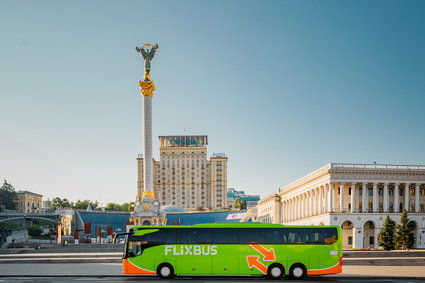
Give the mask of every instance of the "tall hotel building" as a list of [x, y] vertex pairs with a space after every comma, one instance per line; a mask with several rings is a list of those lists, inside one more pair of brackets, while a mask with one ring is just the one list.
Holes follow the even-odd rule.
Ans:
[[[215, 210], [213, 209], [227, 208], [227, 158], [222, 154], [216, 154], [208, 160], [207, 153], [208, 136], [160, 136], [160, 161], [153, 160], [154, 191], [155, 197], [162, 206], [177, 206], [189, 210], [206, 209]], [[143, 158], [137, 158], [138, 166], [138, 195], [142, 195], [143, 189]]]

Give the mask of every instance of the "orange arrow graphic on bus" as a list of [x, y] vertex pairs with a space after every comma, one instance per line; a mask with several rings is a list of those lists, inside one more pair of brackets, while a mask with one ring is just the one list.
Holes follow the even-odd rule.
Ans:
[[276, 259], [273, 248], [272, 248], [269, 250], [268, 250], [264, 247], [261, 245], [256, 244], [254, 245], [249, 245], [252, 247], [262, 254], [264, 256], [263, 259], [265, 261], [275, 261]]
[[247, 256], [247, 260], [248, 262], [249, 268], [255, 267], [264, 274], [268, 273], [267, 272], [267, 267], [265, 265], [258, 261], [259, 257], [260, 256]]

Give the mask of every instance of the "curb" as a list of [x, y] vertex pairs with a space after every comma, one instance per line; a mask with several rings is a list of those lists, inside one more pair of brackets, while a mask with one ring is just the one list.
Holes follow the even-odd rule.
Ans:
[[[63, 277], [78, 278], [139, 278], [148, 279], [159, 278], [156, 276], [130, 275], [74, 275], [76, 274], [68, 275], [62, 275], [0, 275], [0, 278], [59, 278]], [[385, 279], [400, 280], [425, 280], [425, 277], [393, 276], [374, 276], [364, 275], [366, 276], [358, 275], [344, 275], [338, 276], [332, 275], [328, 276], [324, 275], [322, 276], [311, 276], [307, 277], [307, 280], [314, 280], [329, 279], [333, 280], [344, 279], [367, 280]], [[173, 280], [185, 279], [189, 278], [193, 279], [212, 280], [235, 280], [235, 278], [250, 278], [252, 279], [256, 277], [238, 276], [230, 277], [211, 276], [207, 277], [203, 276], [178, 276]]]

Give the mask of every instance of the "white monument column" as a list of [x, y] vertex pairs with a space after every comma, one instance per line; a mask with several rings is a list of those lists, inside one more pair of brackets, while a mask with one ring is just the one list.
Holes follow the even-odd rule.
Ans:
[[388, 212], [388, 183], [384, 183], [383, 202], [383, 212], [386, 213]]
[[147, 196], [153, 198], [153, 167], [152, 144], [152, 96], [143, 95], [144, 121], [144, 152], [144, 195], [142, 196]]
[[378, 212], [378, 196], [377, 185], [378, 185], [377, 183], [373, 183], [373, 211], [374, 213]]
[[399, 211], [400, 204], [399, 195], [399, 183], [395, 183], [394, 190], [394, 212], [398, 213]]
[[367, 183], [363, 183], [362, 186], [362, 211], [363, 213], [367, 213], [368, 211], [368, 196]]
[[340, 195], [339, 199], [340, 205], [340, 212], [344, 212], [344, 189], [345, 183], [342, 183], [341, 181], [340, 186]]
[[353, 213], [356, 211], [356, 183], [353, 182], [351, 185], [351, 207], [350, 212]]
[[410, 210], [409, 199], [409, 188], [410, 184], [406, 183], [405, 186], [405, 200], [404, 207], [406, 211], [409, 211]]
[[420, 184], [416, 184], [415, 189], [415, 212], [418, 213], [419, 211], [420, 206], [419, 203], [419, 198], [420, 188]]

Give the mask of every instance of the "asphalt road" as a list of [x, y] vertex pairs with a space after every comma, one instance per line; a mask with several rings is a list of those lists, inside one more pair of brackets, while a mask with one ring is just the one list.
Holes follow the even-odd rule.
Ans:
[[[191, 278], [183, 277], [172, 280], [160, 280], [156, 278], [132, 277], [72, 277], [18, 277], [0, 277], [0, 282], [55, 282], [71, 282], [75, 283], [80, 282], [137, 282], [156, 283], [160, 282], [169, 283], [201, 283], [205, 282], [212, 283], [220, 282], [243, 283], [255, 283], [276, 282], [264, 279], [252, 278]], [[302, 281], [285, 279], [280, 282], [319, 282], [323, 283], [330, 282], [355, 283], [366, 283], [370, 282], [383, 283], [388, 283], [397, 282], [408, 283], [425, 282], [425, 280], [392, 279], [375, 279], [369, 278], [365, 279], [353, 278], [335, 278], [327, 279], [322, 277], [320, 278], [309, 278]]]

